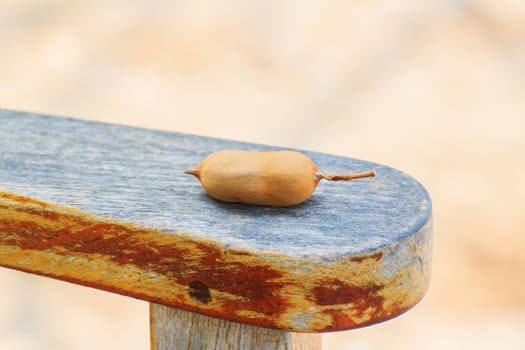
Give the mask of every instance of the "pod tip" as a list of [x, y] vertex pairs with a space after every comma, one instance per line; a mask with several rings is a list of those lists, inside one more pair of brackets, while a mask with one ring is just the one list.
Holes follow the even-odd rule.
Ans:
[[188, 169], [183, 172], [186, 174], [193, 175], [197, 177], [199, 177], [199, 172], [197, 168], [190, 168], [192, 169]]

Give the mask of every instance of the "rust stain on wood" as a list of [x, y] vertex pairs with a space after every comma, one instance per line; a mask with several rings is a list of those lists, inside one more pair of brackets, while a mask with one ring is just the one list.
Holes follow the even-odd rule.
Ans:
[[386, 287], [382, 285], [358, 286], [350, 285], [342, 281], [336, 279], [326, 284], [331, 286], [329, 287], [322, 286], [314, 288], [315, 302], [319, 305], [326, 305], [337, 306], [350, 304], [352, 306], [350, 314], [348, 309], [328, 308], [322, 311], [332, 317], [332, 323], [326, 326], [322, 331], [331, 331], [339, 329], [344, 329], [353, 328], [382, 321], [400, 313], [405, 310], [397, 308], [386, 309], [384, 302], [386, 298], [378, 293]]
[[327, 286], [319, 286], [314, 288], [313, 291], [315, 298], [315, 302], [319, 305], [336, 305], [353, 303], [359, 307], [354, 307], [362, 314], [367, 309], [371, 307], [381, 308], [384, 298], [374, 294], [378, 291], [384, 288], [384, 286], [374, 285], [365, 287], [349, 285], [337, 279], [325, 281]]
[[367, 254], [360, 256], [350, 258], [351, 261], [354, 262], [360, 263], [367, 259], [372, 259], [376, 261], [378, 261], [382, 258], [383, 254], [380, 250], [379, 252], [378, 252], [371, 254]]
[[[0, 265], [75, 283], [237, 322], [271, 328], [311, 332], [347, 329], [374, 323], [396, 316], [412, 306], [421, 298], [426, 288], [429, 276], [413, 271], [401, 271], [389, 278], [370, 271], [381, 271], [383, 251], [330, 263], [299, 260], [273, 254], [256, 253], [222, 247], [217, 242], [193, 237], [189, 234], [175, 235], [152, 230], [39, 201], [31, 198], [0, 192]], [[421, 250], [414, 241], [411, 251], [415, 254]]]

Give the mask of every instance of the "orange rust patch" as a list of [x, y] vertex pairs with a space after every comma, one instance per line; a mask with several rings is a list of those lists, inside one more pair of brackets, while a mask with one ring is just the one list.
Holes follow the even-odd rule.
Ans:
[[398, 316], [407, 311], [410, 307], [403, 308], [395, 305], [393, 307], [387, 310], [385, 309], [379, 310], [371, 315], [369, 319], [357, 321], [354, 317], [347, 316], [343, 311], [335, 309], [329, 309], [322, 311], [326, 314], [330, 315], [332, 319], [331, 323], [323, 328], [320, 332], [329, 332], [344, 329], [351, 329], [361, 327], [363, 327], [381, 322], [383, 322]]
[[[313, 289], [316, 301], [318, 305], [331, 306], [335, 306], [326, 308], [322, 312], [331, 316], [332, 322], [324, 327], [321, 331], [326, 332], [360, 327], [384, 321], [399, 315], [407, 310], [411, 306], [403, 306], [399, 304], [393, 304], [385, 308], [385, 298], [379, 294], [384, 290], [384, 286], [376, 285], [365, 287], [349, 285], [339, 280], [327, 281], [333, 287], [317, 287]], [[341, 309], [339, 305], [350, 304], [350, 309]]]
[[323, 331], [331, 331], [343, 328], [354, 328], [359, 325], [353, 318], [349, 317], [339, 310], [333, 309], [328, 309], [323, 312], [330, 315], [332, 319], [332, 323], [324, 328]]
[[326, 282], [329, 287], [322, 286], [314, 287], [313, 292], [317, 305], [327, 305], [354, 304], [354, 309], [359, 311], [361, 315], [367, 308], [372, 307], [377, 309], [382, 308], [383, 301], [383, 297], [376, 296], [376, 293], [381, 290], [383, 286], [374, 285], [366, 287], [354, 286], [347, 284], [337, 279]]
[[[28, 272], [55, 278], [186, 310], [199, 312], [210, 316], [258, 326], [296, 331], [333, 331], [358, 327], [382, 321], [395, 316], [413, 305], [421, 298], [429, 282], [404, 271], [397, 274], [398, 279], [386, 280], [374, 272], [384, 263], [383, 251], [326, 264], [287, 257], [225, 248], [210, 240], [198, 239], [189, 234], [173, 235], [151, 230], [34, 200], [30, 198], [0, 192], [0, 265]], [[304, 320], [294, 320], [297, 314], [307, 315]], [[410, 243], [412, 249], [420, 248], [416, 243]]]
[[12, 193], [0, 192], [0, 198], [3, 198], [21, 203], [27, 203], [36, 204], [45, 208], [50, 206], [50, 204], [29, 197], [13, 194]]
[[[174, 283], [187, 288], [188, 296], [204, 304], [209, 304], [213, 291], [230, 294], [233, 300], [224, 303], [214, 310], [207, 310], [207, 314], [222, 318], [239, 310], [267, 316], [257, 320], [256, 324], [267, 327], [280, 328], [276, 322], [278, 314], [285, 312], [290, 304], [281, 296], [280, 290], [286, 285], [283, 281], [275, 282], [282, 276], [282, 272], [260, 261], [255, 261], [249, 253], [242, 251], [230, 250], [224, 255], [224, 249], [208, 241], [199, 242], [184, 236], [175, 236], [112, 221], [94, 221], [92, 217], [73, 216], [64, 211], [52, 211], [52, 205], [46, 205], [26, 207], [22, 205], [11, 208], [11, 212], [19, 213], [32, 220], [18, 220], [16, 214], [9, 215], [9, 219], [0, 221], [0, 232], [5, 233], [0, 236], [0, 245], [16, 246], [23, 250], [36, 251], [52, 251], [55, 256], [71, 257], [88, 255], [108, 260], [124, 268], [131, 265], [142, 271], [150, 271], [166, 277]], [[93, 281], [87, 276], [68, 276], [58, 273], [40, 273], [52, 277], [109, 291], [196, 311], [202, 311], [202, 307], [195, 305], [183, 305], [177, 300], [156, 300], [150, 296], [117, 284], [103, 281]], [[21, 204], [28, 203], [41, 205], [39, 201], [20, 196], [3, 194], [2, 197]], [[238, 322], [255, 323], [253, 319], [236, 315]], [[29, 272], [39, 273], [37, 266], [36, 271], [20, 268]]]
[[383, 252], [377, 252], [377, 253], [359, 256], [350, 258], [350, 261], [354, 262], [359, 263], [363, 262], [364, 260], [371, 259], [378, 261], [383, 257]]

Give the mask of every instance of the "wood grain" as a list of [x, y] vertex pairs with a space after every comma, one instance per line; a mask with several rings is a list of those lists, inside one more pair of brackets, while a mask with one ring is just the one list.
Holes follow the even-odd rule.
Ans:
[[150, 304], [151, 334], [151, 350], [189, 349], [216, 350], [228, 349], [233, 350], [255, 349], [262, 350], [320, 350], [322, 346], [321, 334], [297, 333], [280, 331], [226, 321], [198, 314], [156, 304]]
[[229, 148], [266, 150], [270, 147], [188, 135], [0, 110], [0, 242], [0, 265], [117, 293], [222, 319], [263, 327], [302, 332], [322, 332], [354, 328], [386, 320], [407, 310], [421, 299], [429, 283], [432, 236], [431, 201], [425, 189], [409, 176], [386, 166], [354, 159], [305, 152], [323, 171], [335, 173], [376, 169], [377, 177], [352, 183], [322, 184], [308, 201], [296, 207], [273, 208], [221, 203], [208, 197], [193, 177], [183, 175], [184, 170], [197, 164], [210, 151]]

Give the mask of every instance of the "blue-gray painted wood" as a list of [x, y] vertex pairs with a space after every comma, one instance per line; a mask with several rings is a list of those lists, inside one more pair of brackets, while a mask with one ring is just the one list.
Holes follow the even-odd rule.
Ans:
[[262, 207], [221, 203], [207, 196], [196, 178], [183, 174], [184, 170], [195, 166], [209, 153], [222, 149], [274, 150], [279, 148], [176, 133], [4, 110], [0, 110], [0, 190], [28, 196], [52, 203], [75, 208], [102, 216], [125, 221], [175, 234], [189, 232], [200, 237], [215, 239], [227, 246], [299, 257], [309, 257], [329, 261], [341, 256], [355, 256], [374, 251], [401, 241], [422, 229], [431, 217], [431, 202], [428, 194], [421, 184], [406, 174], [386, 166], [366, 161], [311, 152], [305, 152], [324, 173], [359, 172], [374, 169], [377, 177], [337, 183], [321, 182], [311, 198], [301, 205], [285, 208]]

